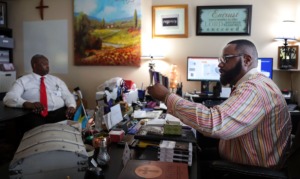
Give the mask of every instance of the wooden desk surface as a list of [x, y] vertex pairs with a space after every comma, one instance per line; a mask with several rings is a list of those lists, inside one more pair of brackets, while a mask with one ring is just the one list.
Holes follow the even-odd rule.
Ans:
[[3, 101], [0, 101], [0, 122], [5, 122], [3, 121], [11, 120], [16, 118], [21, 117], [30, 113], [31, 111], [19, 108], [15, 108], [7, 107], [3, 104]]
[[[114, 143], [112, 143], [108, 150], [110, 157], [110, 161], [107, 167], [103, 168], [103, 170], [105, 178], [118, 178], [118, 177], [121, 172], [123, 168], [122, 158], [124, 149], [125, 148]], [[150, 150], [148, 149], [131, 149], [133, 153], [133, 159], [137, 159], [150, 160], [154, 160], [158, 161], [158, 158], [153, 158], [153, 154], [149, 154], [152, 152], [156, 152], [154, 156], [157, 156], [157, 151], [150, 151], [145, 152], [145, 150]], [[193, 162], [192, 166], [189, 166], [189, 179], [197, 179], [197, 152], [193, 150]]]

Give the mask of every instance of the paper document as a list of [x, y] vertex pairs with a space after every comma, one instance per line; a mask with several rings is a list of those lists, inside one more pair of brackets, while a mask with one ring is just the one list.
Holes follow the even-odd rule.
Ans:
[[160, 109], [167, 110], [167, 107], [164, 103], [160, 102]]
[[158, 119], [154, 119], [148, 120], [146, 124], [149, 125], [163, 125], [167, 122], [166, 121], [165, 119], [156, 118]]
[[120, 104], [118, 104], [114, 106], [109, 109], [112, 111], [103, 116], [104, 122], [106, 125], [107, 129], [110, 129], [117, 124], [123, 120], [122, 114], [120, 106]]
[[135, 110], [133, 116], [134, 118], [139, 119], [144, 118], [148, 118], [152, 119], [157, 118], [162, 114], [162, 111], [160, 110], [151, 111]]
[[176, 117], [170, 114], [167, 114], [165, 120], [177, 122], [180, 122], [180, 125], [183, 126], [187, 126], [187, 125], [181, 122], [180, 119], [179, 119]]
[[165, 119], [155, 118], [157, 119], [152, 119], [147, 121], [147, 125], [163, 125], [167, 123], [167, 121], [174, 122], [179, 122], [181, 126], [187, 126], [187, 125], [181, 122], [180, 119], [179, 119], [176, 117], [170, 114], [166, 114], [166, 115]]

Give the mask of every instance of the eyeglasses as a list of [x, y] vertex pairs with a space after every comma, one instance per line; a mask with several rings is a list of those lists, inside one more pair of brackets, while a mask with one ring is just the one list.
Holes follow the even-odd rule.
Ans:
[[228, 60], [233, 58], [242, 56], [245, 54], [240, 54], [236, 55], [227, 55], [219, 57], [218, 62], [221, 63], [225, 63], [223, 64], [227, 63]]

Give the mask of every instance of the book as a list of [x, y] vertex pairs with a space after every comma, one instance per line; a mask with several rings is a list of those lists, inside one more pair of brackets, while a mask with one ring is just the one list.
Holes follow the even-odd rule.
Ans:
[[178, 141], [185, 142], [196, 143], [196, 139], [194, 133], [189, 129], [182, 129], [182, 134], [181, 136], [175, 135], [165, 135], [163, 126], [153, 125], [143, 125], [145, 126], [141, 126], [137, 132], [136, 132], [134, 137], [135, 139], [146, 140], [154, 140], [158, 141], [165, 140]]
[[143, 160], [129, 160], [119, 175], [118, 179], [142, 179], [146, 178], [165, 179], [174, 179], [172, 178], [181, 179], [189, 179], [188, 166], [186, 163], [163, 162], [159, 161]]

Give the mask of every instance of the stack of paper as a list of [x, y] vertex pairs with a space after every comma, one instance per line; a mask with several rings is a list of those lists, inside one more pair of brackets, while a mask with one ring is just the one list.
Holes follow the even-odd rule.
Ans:
[[163, 111], [161, 110], [146, 111], [142, 110], [135, 110], [133, 116], [135, 119], [139, 119], [146, 118], [153, 119], [157, 118], [161, 115]]

